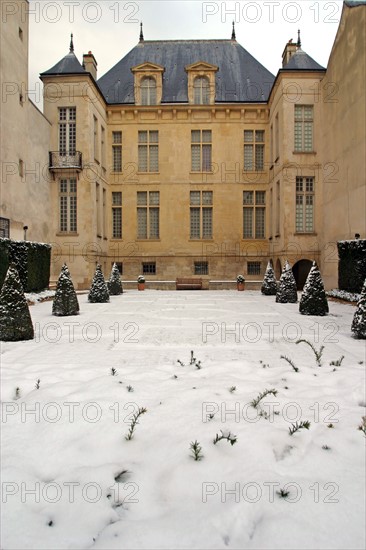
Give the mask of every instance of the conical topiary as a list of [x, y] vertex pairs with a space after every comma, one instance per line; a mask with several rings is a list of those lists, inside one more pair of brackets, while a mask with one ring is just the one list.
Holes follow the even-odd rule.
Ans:
[[283, 303], [297, 303], [297, 287], [295, 279], [292, 270], [291, 266], [287, 260], [283, 268], [278, 287], [276, 295], [276, 302]]
[[357, 338], [366, 339], [366, 279], [365, 279], [361, 293], [353, 319], [352, 323], [351, 330]]
[[24, 293], [17, 269], [14, 264], [10, 264], [0, 294], [0, 340], [5, 341], [13, 341], [30, 340], [34, 338], [34, 331], [29, 309]]
[[270, 260], [267, 265], [266, 271], [264, 277], [262, 284], [261, 289], [262, 294], [267, 295], [276, 295], [277, 291], [277, 283], [276, 279], [275, 274], [271, 260]]
[[92, 303], [105, 303], [110, 301], [108, 289], [100, 265], [98, 264], [95, 271], [92, 283], [88, 297], [88, 301]]
[[114, 263], [112, 268], [108, 285], [109, 293], [111, 295], [119, 295], [123, 293], [122, 282], [121, 283], [120, 273], [116, 263]]
[[300, 313], [306, 315], [315, 315], [322, 316], [328, 314], [329, 310], [327, 298], [325, 292], [323, 283], [320, 272], [315, 261], [314, 261], [305, 283], [300, 301], [299, 308]]
[[58, 281], [52, 308], [52, 314], [58, 316], [64, 316], [77, 315], [79, 312], [79, 305], [77, 297], [68, 267], [65, 262], [62, 268]]

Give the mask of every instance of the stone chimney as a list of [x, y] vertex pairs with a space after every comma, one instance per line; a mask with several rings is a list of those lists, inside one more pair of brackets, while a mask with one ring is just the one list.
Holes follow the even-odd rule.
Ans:
[[83, 68], [93, 76], [94, 80], [97, 80], [97, 63], [95, 58], [91, 51], [89, 51], [88, 54], [84, 54], [83, 57]]
[[293, 43], [292, 39], [290, 39], [288, 43], [286, 45], [282, 55], [282, 67], [285, 67], [290, 60], [293, 54], [297, 52], [298, 47], [296, 43]]

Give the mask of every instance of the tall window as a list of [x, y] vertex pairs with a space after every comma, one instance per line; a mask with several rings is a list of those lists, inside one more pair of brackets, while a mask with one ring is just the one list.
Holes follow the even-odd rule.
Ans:
[[93, 121], [94, 127], [93, 131], [94, 135], [94, 159], [97, 160], [99, 159], [99, 154], [98, 147], [99, 149], [98, 138], [98, 122], [96, 117], [94, 115], [93, 117]]
[[0, 237], [3, 238], [9, 238], [10, 234], [10, 220], [6, 218], [0, 217]]
[[122, 237], [122, 192], [112, 192], [112, 238], [121, 239]]
[[156, 105], [156, 82], [155, 78], [151, 77], [144, 77], [141, 81], [141, 105]]
[[101, 219], [100, 200], [100, 187], [99, 183], [96, 182], [96, 206], [97, 226], [97, 236], [101, 237]]
[[209, 81], [207, 77], [196, 77], [193, 84], [194, 90], [194, 104], [209, 104]]
[[211, 130], [191, 130], [191, 167], [192, 171], [205, 172], [212, 170], [212, 135]]
[[105, 167], [106, 164], [105, 159], [105, 129], [102, 125], [101, 127], [101, 159], [102, 167]]
[[75, 155], [76, 151], [76, 107], [63, 107], [59, 109], [59, 150], [61, 155]]
[[151, 191], [147, 192], [137, 192], [137, 231], [139, 239], [159, 239], [159, 218], [160, 196], [159, 191]]
[[244, 130], [244, 170], [254, 171], [263, 170], [264, 166], [264, 130]]
[[138, 131], [138, 168], [139, 172], [158, 172], [159, 167], [158, 164], [158, 131]]
[[295, 141], [294, 146], [296, 152], [309, 152], [313, 151], [313, 105], [295, 105]]
[[190, 239], [212, 239], [213, 230], [212, 232], [213, 206], [213, 191], [190, 191]]
[[112, 147], [113, 167], [113, 171], [116, 172], [122, 172], [122, 132], [120, 131], [115, 131], [117, 132], [112, 132]]
[[279, 140], [279, 115], [277, 112], [275, 119], [275, 161], [277, 161], [278, 160], [280, 155]]
[[280, 234], [280, 218], [281, 206], [280, 185], [280, 181], [276, 181], [276, 203], [275, 224], [275, 234], [276, 236]]
[[243, 238], [247, 239], [252, 238], [261, 239], [265, 239], [265, 191], [243, 191]]
[[314, 231], [314, 177], [296, 177], [296, 232], [301, 232], [305, 233]]
[[59, 183], [59, 195], [60, 217], [60, 232], [77, 232], [77, 192], [76, 181], [75, 177], [70, 179], [61, 179]]

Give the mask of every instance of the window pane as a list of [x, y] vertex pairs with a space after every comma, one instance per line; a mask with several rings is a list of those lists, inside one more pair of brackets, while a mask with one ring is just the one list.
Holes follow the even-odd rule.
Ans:
[[302, 177], [296, 177], [296, 192], [302, 192], [303, 190], [303, 181]]
[[190, 194], [190, 204], [193, 205], [200, 205], [200, 192], [198, 191], [191, 191]]
[[112, 232], [113, 238], [122, 238], [122, 209], [120, 208], [112, 208]]
[[147, 146], [143, 146], [141, 144], [138, 148], [138, 170], [141, 172], [147, 172]]
[[306, 178], [306, 192], [313, 192], [314, 190], [314, 180], [311, 176], [310, 178]]
[[304, 106], [304, 119], [307, 120], [312, 120], [313, 118], [313, 107], [311, 106]]
[[149, 133], [149, 137], [150, 143], [158, 143], [158, 131], [150, 131]]
[[304, 150], [307, 151], [312, 151], [313, 149], [313, 123], [311, 122], [305, 122], [304, 125]]
[[252, 238], [253, 236], [253, 208], [244, 208], [243, 211], [243, 234], [244, 238]]
[[138, 238], [143, 239], [147, 239], [147, 209], [145, 208], [139, 208], [137, 209], [138, 221]]
[[140, 207], [141, 206], [147, 205], [147, 192], [137, 192], [137, 203]]
[[66, 232], [67, 230], [67, 197], [65, 196], [61, 196], [60, 199], [60, 231]]
[[113, 146], [113, 171], [116, 172], [121, 172], [122, 170], [122, 150], [121, 146]]
[[253, 130], [245, 130], [244, 133], [244, 141], [245, 143], [249, 143], [253, 142]]
[[156, 145], [149, 147], [150, 156], [149, 169], [150, 172], [158, 172], [158, 146]]
[[265, 203], [265, 191], [256, 191], [256, 204], [259, 205], [264, 205]]
[[253, 145], [244, 145], [244, 170], [253, 170]]
[[263, 170], [264, 166], [264, 145], [256, 145], [256, 170]]
[[122, 192], [112, 192], [112, 204], [115, 206], [121, 206], [122, 204]]
[[202, 204], [205, 205], [212, 205], [213, 201], [213, 195], [212, 191], [203, 191], [202, 194]]
[[310, 195], [306, 197], [305, 216], [305, 231], [308, 232], [312, 232], [313, 230], [313, 197], [314, 196]]
[[207, 239], [211, 239], [212, 237], [212, 208], [203, 208], [202, 211], [203, 221], [202, 234], [202, 238]]
[[302, 149], [302, 123], [300, 122], [295, 122], [295, 151], [301, 151]]
[[202, 133], [202, 142], [205, 143], [211, 143], [212, 139], [211, 134], [211, 130], [203, 130]]
[[200, 209], [198, 208], [191, 208], [190, 211], [190, 238], [193, 239], [197, 238], [198, 240], [200, 237]]
[[202, 171], [211, 171], [212, 167], [211, 162], [211, 145], [203, 145], [202, 148]]
[[253, 203], [253, 192], [251, 191], [244, 191], [243, 194], [243, 204], [248, 205], [252, 205]]
[[256, 130], [255, 135], [255, 141], [258, 142], [264, 142], [264, 130]]
[[116, 144], [121, 144], [122, 142], [122, 132], [118, 131], [119, 132], [112, 132], [113, 139], [113, 143]]
[[248, 275], [260, 275], [261, 271], [261, 262], [248, 262], [247, 265], [247, 271]]
[[265, 238], [265, 208], [256, 208], [256, 220], [255, 237], [261, 239]]
[[192, 145], [191, 147], [191, 151], [192, 171], [199, 171], [201, 170], [200, 163], [200, 146], [198, 145]]
[[159, 208], [150, 208], [149, 211], [150, 231], [150, 233], [149, 238], [153, 239], [155, 238], [159, 238]]
[[295, 120], [302, 120], [302, 106], [296, 105], [295, 106]]
[[192, 130], [191, 133], [191, 139], [192, 143], [200, 143], [201, 139], [200, 134], [201, 134], [200, 130]]
[[139, 143], [147, 143], [147, 131], [139, 131], [138, 133]]
[[194, 262], [194, 274], [197, 275], [207, 275], [208, 273], [208, 262]]
[[149, 204], [152, 205], [159, 205], [159, 192], [149, 192]]

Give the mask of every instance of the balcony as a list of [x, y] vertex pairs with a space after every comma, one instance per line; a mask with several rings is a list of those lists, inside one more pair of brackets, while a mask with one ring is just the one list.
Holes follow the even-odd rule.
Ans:
[[49, 170], [53, 172], [59, 170], [73, 170], [78, 172], [82, 170], [82, 153], [78, 151], [68, 152], [54, 151], [49, 153]]

